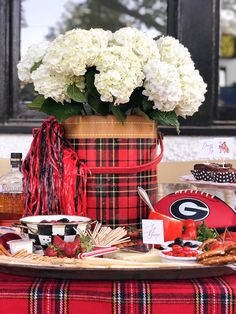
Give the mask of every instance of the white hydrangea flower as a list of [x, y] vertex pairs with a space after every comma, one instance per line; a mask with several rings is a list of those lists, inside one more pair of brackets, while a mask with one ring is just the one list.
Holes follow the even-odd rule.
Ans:
[[83, 92], [85, 89], [85, 77], [83, 76], [74, 76], [70, 77], [72, 83], [76, 85], [76, 88], [77, 86], [80, 90], [81, 91]]
[[44, 65], [40, 65], [38, 69], [32, 73], [32, 78], [35, 89], [38, 93], [42, 95], [46, 98], [51, 98], [58, 102], [62, 102], [66, 101], [70, 102], [71, 100], [67, 94], [67, 90], [68, 86], [74, 83], [82, 90], [84, 87], [84, 77], [70, 77], [59, 74], [55, 72], [53, 73], [48, 66]]
[[[169, 36], [162, 37], [156, 41], [137, 29], [129, 27], [124, 27], [114, 33], [100, 29], [85, 30], [81, 29], [74, 29], [67, 32], [63, 35], [59, 35], [52, 43], [46, 42], [31, 46], [18, 65], [18, 71], [19, 79], [26, 83], [33, 82], [36, 91], [46, 98], [51, 97], [57, 102], [70, 101], [67, 91], [68, 85], [75, 84], [81, 91], [85, 90], [85, 73], [89, 67], [96, 67], [98, 72], [95, 76], [95, 85], [102, 101], [113, 103], [117, 105], [129, 102], [131, 95], [136, 88], [144, 86], [143, 94], [153, 102], [153, 108], [166, 112], [175, 110], [176, 114], [183, 117], [194, 114], [204, 100], [204, 95], [206, 91], [206, 86], [200, 74], [195, 68], [189, 52], [177, 39]], [[36, 70], [32, 71], [33, 64], [42, 62]]]
[[120, 46], [123, 46], [133, 50], [133, 51], [141, 61], [143, 65], [153, 58], [158, 59], [160, 58], [159, 53], [159, 51], [155, 41], [150, 37], [141, 31], [135, 28], [127, 27], [125, 27], [120, 29], [113, 34], [113, 44]]
[[144, 67], [145, 78], [144, 85], [144, 89], [143, 94], [149, 98], [149, 100], [153, 101], [154, 103], [153, 109], [158, 109], [165, 112], [174, 110], [181, 98], [182, 94], [180, 78], [177, 69], [173, 65], [153, 59], [148, 62]]
[[102, 29], [98, 28], [94, 28], [96, 29], [90, 29], [89, 34], [91, 43], [92, 51], [90, 47], [90, 50], [87, 56], [87, 66], [90, 67], [95, 66], [97, 61], [98, 56], [104, 51], [106, 50], [112, 37], [112, 32], [110, 31], [106, 31]]
[[93, 29], [89, 31], [81, 29], [74, 29], [67, 32], [63, 35], [59, 35], [52, 43], [48, 51], [43, 60], [43, 62], [53, 70], [58, 73], [65, 75], [73, 75], [80, 76], [86, 74], [86, 68], [95, 65], [97, 58], [102, 51], [105, 50], [108, 45], [109, 38], [111, 37], [111, 32], [100, 29]]
[[191, 55], [190, 54], [187, 48], [182, 45], [179, 41], [180, 40], [173, 38], [175, 37], [167, 36], [161, 36], [156, 42], [158, 49], [159, 47], [160, 57], [161, 61], [166, 62], [178, 68], [188, 63], [192, 63]]
[[18, 70], [18, 76], [21, 81], [25, 83], [29, 83], [32, 82], [31, 78], [31, 74], [32, 68], [34, 64], [40, 62], [48, 49], [50, 44], [48, 41], [43, 41], [39, 43], [31, 45], [27, 50], [26, 54], [22, 57], [21, 61], [19, 62], [17, 66]]
[[144, 74], [143, 74], [140, 60], [137, 57], [130, 49], [124, 47], [114, 46], [108, 48], [99, 57], [96, 65], [97, 69], [100, 73], [95, 75], [95, 85], [97, 89], [101, 96], [101, 101], [107, 101], [112, 102], [115, 97], [115, 104], [117, 105], [128, 102], [131, 95], [135, 88], [142, 86], [143, 82]]
[[157, 41], [157, 45], [160, 51], [160, 56], [161, 60], [175, 67], [178, 72], [180, 80], [180, 89], [182, 92], [182, 96], [180, 100], [176, 105], [175, 111], [177, 115], [184, 117], [191, 116], [198, 111], [199, 107], [205, 99], [204, 95], [206, 92], [206, 85], [198, 71], [195, 68], [189, 52], [187, 48], [182, 45], [178, 40], [169, 36], [165, 36], [167, 37], [162, 37]]
[[184, 66], [180, 69], [179, 69], [181, 80], [181, 84], [182, 94], [183, 92], [181, 99], [177, 105], [175, 109], [176, 114], [185, 118], [187, 116], [191, 116], [196, 112], [198, 111], [199, 107], [205, 99], [204, 95], [206, 92], [206, 85], [203, 80], [198, 70], [194, 69], [190, 70], [190, 66]]

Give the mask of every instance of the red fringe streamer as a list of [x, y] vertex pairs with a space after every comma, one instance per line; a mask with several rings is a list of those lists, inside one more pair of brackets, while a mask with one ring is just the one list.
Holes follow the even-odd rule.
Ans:
[[76, 153], [68, 142], [64, 138], [64, 129], [53, 116], [43, 122], [42, 126], [38, 129], [33, 130], [33, 140], [29, 151], [23, 163], [22, 168], [24, 177], [23, 186], [25, 210], [23, 216], [55, 214], [78, 215], [87, 216], [86, 189], [87, 176], [91, 174], [84, 161], [80, 161]]

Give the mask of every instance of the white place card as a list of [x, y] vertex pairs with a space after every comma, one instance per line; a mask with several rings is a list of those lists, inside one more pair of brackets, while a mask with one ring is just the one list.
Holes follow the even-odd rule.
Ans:
[[142, 223], [143, 243], [148, 244], [160, 244], [164, 242], [164, 236], [163, 221], [161, 220], [144, 219], [143, 218]]
[[199, 155], [200, 159], [204, 159], [208, 160], [212, 159], [214, 152], [214, 144], [213, 139], [203, 139], [199, 140]]
[[212, 160], [218, 159], [223, 161], [228, 159], [232, 159], [233, 158], [234, 150], [234, 141], [233, 137], [220, 137], [218, 138], [204, 139], [199, 140], [199, 155], [200, 159], [204, 159], [208, 161], [209, 162]]

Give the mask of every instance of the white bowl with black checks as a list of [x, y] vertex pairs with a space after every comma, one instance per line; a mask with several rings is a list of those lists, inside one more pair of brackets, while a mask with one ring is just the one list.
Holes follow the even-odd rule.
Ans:
[[90, 218], [81, 216], [63, 215], [39, 215], [35, 216], [30, 216], [21, 218], [20, 220], [24, 234], [26, 238], [33, 239], [35, 245], [40, 245], [45, 249], [49, 244], [53, 242], [53, 237], [58, 235], [66, 242], [73, 242], [76, 236], [76, 228], [84, 231], [89, 227], [92, 221]]

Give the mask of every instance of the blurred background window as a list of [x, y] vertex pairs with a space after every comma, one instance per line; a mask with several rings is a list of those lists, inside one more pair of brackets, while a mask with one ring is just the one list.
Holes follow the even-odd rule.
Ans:
[[[200, 0], [194, 1], [176, 0], [43, 0], [0, 0], [0, 45], [5, 48], [0, 49], [0, 132], [31, 132], [32, 126], [39, 125], [45, 116], [37, 112], [27, 109], [27, 105], [34, 96], [32, 86], [21, 87], [18, 80], [16, 66], [20, 58], [31, 44], [39, 42], [44, 39], [52, 40], [59, 34], [76, 27], [88, 29], [93, 28], [102, 28], [114, 31], [121, 27], [132, 26], [144, 31], [154, 37], [168, 34], [177, 38], [188, 48], [196, 65], [208, 86], [205, 103], [195, 115], [181, 122], [182, 127], [181, 134], [186, 135], [197, 134], [216, 135], [230, 135], [235, 134], [236, 128], [236, 0]], [[176, 134], [174, 128], [165, 128], [165, 134]]]
[[219, 100], [216, 113], [216, 118], [220, 120], [225, 120], [229, 122], [232, 120], [236, 120], [236, 0], [222, 0], [221, 4], [220, 19], [220, 45], [219, 68]]

